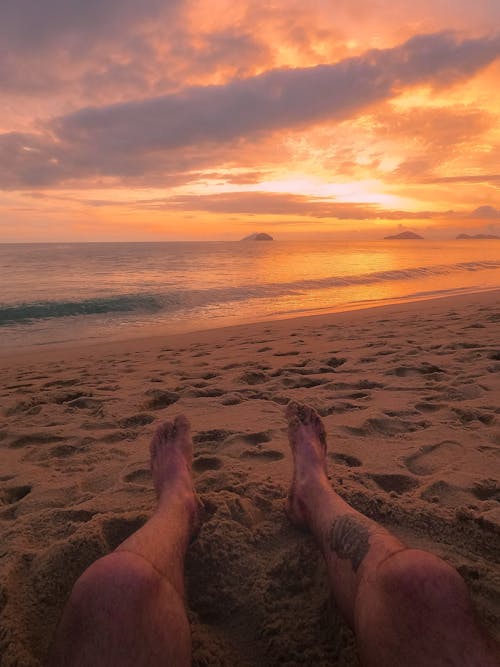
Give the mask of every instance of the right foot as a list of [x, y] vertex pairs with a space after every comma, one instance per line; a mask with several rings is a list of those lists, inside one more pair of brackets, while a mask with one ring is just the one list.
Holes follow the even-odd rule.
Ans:
[[200, 503], [195, 493], [191, 471], [193, 448], [189, 422], [184, 415], [178, 415], [173, 422], [166, 422], [159, 426], [150, 444], [151, 464], [151, 470], [154, 484], [157, 494], [159, 505], [165, 504], [178, 503], [185, 507], [189, 513], [192, 527], [192, 533], [196, 532], [198, 524], [198, 511]]
[[309, 505], [314, 502], [315, 492], [321, 484], [328, 484], [328, 480], [326, 468], [326, 435], [323, 422], [315, 410], [307, 406], [292, 401], [287, 405], [286, 415], [288, 422], [288, 433], [290, 446], [293, 454], [294, 468], [292, 484], [289, 492], [287, 506], [287, 513], [291, 520], [296, 524], [304, 526], [309, 523]]

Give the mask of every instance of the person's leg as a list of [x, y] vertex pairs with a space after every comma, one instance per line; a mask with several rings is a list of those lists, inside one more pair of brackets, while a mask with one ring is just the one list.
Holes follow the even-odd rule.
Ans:
[[410, 549], [377, 524], [356, 511], [338, 496], [331, 487], [326, 472], [326, 435], [321, 419], [312, 408], [292, 403], [288, 407], [289, 438], [294, 460], [294, 474], [287, 507], [291, 521], [309, 528], [315, 536], [325, 558], [332, 591], [341, 610], [355, 631], [363, 665], [377, 667], [429, 667], [449, 665], [483, 667], [497, 667], [498, 652], [477, 624], [465, 583], [455, 570], [437, 557], [423, 551]]
[[197, 522], [197, 504], [191, 474], [192, 444], [188, 422], [184, 416], [178, 416], [173, 423], [167, 423], [159, 428], [151, 443], [151, 470], [158, 497], [157, 510], [144, 526], [126, 540], [112, 553], [102, 558], [89, 567], [76, 582], [57, 630], [49, 659], [49, 665], [71, 667], [75, 666], [144, 665], [189, 665], [191, 661], [191, 645], [190, 630], [185, 610], [183, 574], [185, 552]]

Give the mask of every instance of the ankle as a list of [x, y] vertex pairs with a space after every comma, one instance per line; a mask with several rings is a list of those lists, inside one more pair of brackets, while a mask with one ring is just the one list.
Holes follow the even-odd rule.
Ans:
[[307, 473], [296, 479], [294, 487], [294, 495], [297, 502], [299, 502], [306, 514], [310, 516], [317, 514], [319, 508], [324, 507], [328, 502], [329, 497], [333, 492], [326, 474], [322, 470], [322, 474], [317, 474]]

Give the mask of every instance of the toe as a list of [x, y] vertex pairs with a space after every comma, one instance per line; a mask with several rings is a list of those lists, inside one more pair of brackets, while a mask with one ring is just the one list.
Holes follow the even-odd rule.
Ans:
[[289, 422], [294, 418], [295, 414], [295, 408], [296, 404], [294, 401], [290, 401], [287, 405], [285, 413], [285, 416], [288, 422]]
[[172, 433], [173, 429], [173, 424], [170, 422], [165, 422], [158, 427], [150, 443], [150, 450], [151, 456], [155, 456], [157, 452], [160, 445], [168, 440]]
[[190, 431], [190, 422], [184, 414], [179, 414], [174, 421], [174, 427], [176, 432], [180, 435], [188, 435]]

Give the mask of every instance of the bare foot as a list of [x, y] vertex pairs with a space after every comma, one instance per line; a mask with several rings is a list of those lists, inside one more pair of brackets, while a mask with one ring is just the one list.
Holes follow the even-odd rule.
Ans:
[[194, 532], [198, 523], [198, 509], [201, 504], [195, 493], [191, 471], [193, 452], [193, 446], [190, 431], [190, 423], [184, 415], [178, 415], [173, 422], [166, 422], [159, 426], [150, 444], [151, 470], [160, 508], [165, 503], [170, 504], [176, 502], [184, 505], [190, 513]]
[[315, 410], [307, 406], [292, 401], [287, 406], [286, 415], [288, 422], [289, 443], [293, 454], [294, 464], [294, 470], [292, 484], [288, 496], [287, 513], [292, 522], [303, 527], [309, 523], [309, 503], [314, 502], [315, 490], [324, 483], [329, 484], [326, 469], [326, 435], [323, 422]]

